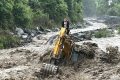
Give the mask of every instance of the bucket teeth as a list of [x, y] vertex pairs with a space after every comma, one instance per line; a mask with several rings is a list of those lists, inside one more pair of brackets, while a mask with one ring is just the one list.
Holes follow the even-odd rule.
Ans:
[[58, 70], [58, 66], [53, 65], [51, 64], [43, 63], [43, 65], [40, 71], [41, 73], [41, 75], [46, 76], [50, 75], [54, 75], [57, 74]]

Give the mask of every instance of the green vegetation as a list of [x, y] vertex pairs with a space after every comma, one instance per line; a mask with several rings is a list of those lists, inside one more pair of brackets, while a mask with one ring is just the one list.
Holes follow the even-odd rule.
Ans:
[[41, 27], [46, 28], [44, 27], [50, 28], [54, 26], [54, 24], [58, 24], [66, 17], [67, 17], [72, 21], [70, 22], [75, 22], [82, 21], [83, 17], [82, 16], [82, 0], [51, 0], [0, 0], [0, 28], [5, 30], [6, 29], [14, 30], [15, 27], [18, 26], [16, 27], [28, 28]]
[[83, 5], [84, 9], [83, 7], [84, 15], [87, 16], [91, 16], [89, 17], [97, 15], [98, 16], [105, 15], [116, 16], [120, 16], [120, 0], [112, 0], [113, 1], [110, 3], [108, 2], [111, 1], [111, 0], [83, 0]]
[[106, 29], [100, 29], [99, 31], [95, 33], [95, 37], [98, 38], [100, 38], [105, 37], [103, 38], [107, 37], [110, 37], [111, 36], [111, 32]]
[[109, 9], [108, 0], [96, 0], [96, 5], [97, 11], [97, 15], [106, 15], [107, 13], [108, 7]]
[[118, 34], [120, 34], [120, 26], [116, 29], [118, 30]]
[[66, 4], [67, 2], [68, 9], [67, 14], [68, 12], [68, 16], [72, 22], [84, 21], [83, 20], [83, 11], [82, 7], [83, 9], [82, 4], [82, 0], [65, 0]]
[[0, 49], [7, 48], [12, 48], [17, 46], [20, 45], [20, 39], [16, 36], [10, 35], [5, 31], [1, 31], [0, 34], [1, 32], [0, 37]]
[[[15, 27], [26, 28], [32, 29], [36, 27], [49, 28], [55, 27], [56, 25], [60, 25], [62, 20], [66, 17], [73, 23], [80, 22], [78, 21], [83, 21], [82, 6], [82, 0], [0, 0], [0, 31], [4, 30], [6, 33], [8, 29], [9, 30], [8, 32], [14, 31], [15, 29]], [[3, 33], [5, 32], [0, 32], [0, 48], [4, 48], [13, 47], [19, 44], [19, 38], [16, 37], [8, 34]]]
[[115, 3], [112, 5], [113, 6], [109, 8], [107, 12], [109, 15], [118, 16], [120, 16], [120, 1], [119, 3]]
[[96, 8], [97, 6], [97, 11], [98, 15], [107, 15], [116, 16], [120, 16], [120, 0], [112, 0], [112, 3], [109, 5], [108, 1], [110, 0], [96, 0], [96, 5], [97, 3]]

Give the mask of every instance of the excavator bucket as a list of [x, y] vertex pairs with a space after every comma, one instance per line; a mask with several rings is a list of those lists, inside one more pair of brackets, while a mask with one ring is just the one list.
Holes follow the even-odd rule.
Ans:
[[50, 75], [54, 75], [58, 73], [58, 68], [59, 70], [58, 66], [52, 65], [54, 64], [43, 63], [43, 65], [40, 71], [42, 76], [46, 77]]

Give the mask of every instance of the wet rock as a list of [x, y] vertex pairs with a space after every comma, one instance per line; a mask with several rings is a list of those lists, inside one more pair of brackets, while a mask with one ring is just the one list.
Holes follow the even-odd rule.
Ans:
[[43, 32], [44, 32], [44, 29], [41, 27], [39, 27], [39, 30]]
[[52, 32], [50, 29], [46, 29], [45, 32]]
[[76, 26], [78, 27], [76, 28], [82, 28], [83, 26], [79, 21]]
[[98, 45], [96, 43], [88, 42], [84, 42], [83, 45], [88, 45], [90, 47], [96, 47], [97, 49]]
[[91, 40], [92, 35], [91, 32], [85, 31], [87, 32], [74, 33], [74, 35], [73, 33], [71, 37], [73, 41], [77, 42], [85, 40]]
[[46, 43], [47, 44], [52, 45], [55, 41], [55, 39], [59, 36], [57, 35], [53, 35], [55, 36], [51, 36]]
[[91, 26], [94, 25], [89, 22], [90, 21], [84, 20], [84, 21], [84, 25], [87, 26]]
[[21, 37], [23, 35], [21, 34], [25, 34], [24, 33], [23, 29], [19, 28], [15, 28], [17, 29], [15, 30], [18, 36]]

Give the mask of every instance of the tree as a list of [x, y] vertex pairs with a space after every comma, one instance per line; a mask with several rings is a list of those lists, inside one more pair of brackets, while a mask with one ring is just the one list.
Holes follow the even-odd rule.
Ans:
[[97, 0], [97, 5], [98, 3], [97, 8], [97, 14], [100, 15], [106, 15], [107, 13], [108, 7], [109, 9], [108, 0]]
[[64, 1], [67, 3], [68, 9], [68, 15], [72, 23], [73, 22], [78, 22], [83, 20], [83, 16], [82, 7], [82, 0], [68, 0], [70, 1], [66, 0]]
[[112, 5], [108, 8], [107, 14], [113, 16], [120, 16], [120, 0], [117, 0], [113, 1]]
[[30, 26], [32, 19], [33, 14], [32, 16], [32, 11], [30, 7], [31, 6], [26, 5], [28, 4], [28, 0], [22, 0], [24, 1], [20, 0], [18, 1], [16, 0], [13, 11], [14, 19], [15, 25], [23, 28], [28, 27]]
[[76, 22], [81, 21], [83, 17], [81, 16], [83, 16], [82, 11], [82, 0], [68, 0], [70, 1], [66, 0], [0, 0], [0, 28], [5, 29], [13, 29], [15, 26], [24, 28], [32, 26], [44, 26], [48, 27], [49, 26], [54, 26], [52, 25], [53, 23], [57, 24], [61, 22], [65, 17], [69, 17], [71, 21], [72, 22]]
[[73, 16], [72, 21], [74, 22], [78, 22], [83, 20], [83, 15], [82, 4], [81, 0], [75, 0], [73, 3]]
[[67, 9], [68, 11], [66, 3], [65, 4], [64, 0], [48, 0], [43, 3], [44, 11], [46, 13], [49, 15], [50, 19], [54, 20], [56, 22], [60, 22], [66, 15], [67, 17]]
[[95, 1], [97, 2], [97, 10], [99, 11], [97, 11], [99, 15], [107, 15], [116, 16], [120, 16], [120, 0], [113, 0], [111, 4], [112, 5], [108, 5], [108, 1], [110, 0], [99, 0]]
[[0, 28], [5, 29], [6, 29], [12, 28], [13, 23], [14, 25], [13, 21], [13, 17], [12, 13], [14, 2], [14, 0], [0, 0]]

